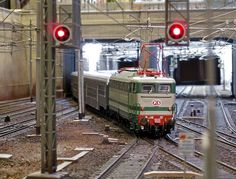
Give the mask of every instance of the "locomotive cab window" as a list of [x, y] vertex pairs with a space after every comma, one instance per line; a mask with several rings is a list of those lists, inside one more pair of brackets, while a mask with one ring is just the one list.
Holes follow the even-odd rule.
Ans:
[[155, 92], [155, 86], [152, 84], [142, 84], [142, 92], [144, 93], [148, 93]]
[[168, 84], [159, 84], [158, 87], [158, 92], [161, 93], [169, 93], [171, 88], [170, 89], [170, 85]]

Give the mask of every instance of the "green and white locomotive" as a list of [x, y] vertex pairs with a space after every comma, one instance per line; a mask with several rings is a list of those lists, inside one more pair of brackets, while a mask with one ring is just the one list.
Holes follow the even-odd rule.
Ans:
[[[135, 131], [136, 133], [147, 132], [154, 136], [162, 136], [170, 132], [174, 128], [176, 108], [175, 101], [175, 92], [176, 86], [174, 78], [164, 77], [158, 72], [150, 70], [145, 70], [145, 71], [135, 68], [129, 68], [127, 69], [123, 69], [116, 73], [107, 75], [107, 74], [97, 72], [94, 74], [85, 72], [84, 76], [85, 98], [85, 104], [97, 109], [98, 110], [107, 114], [111, 117], [117, 118], [120, 123], [127, 125], [130, 129]], [[73, 83], [77, 82], [77, 73], [73, 73], [72, 76], [72, 86], [78, 86]], [[76, 96], [77, 91], [73, 89], [73, 95]]]

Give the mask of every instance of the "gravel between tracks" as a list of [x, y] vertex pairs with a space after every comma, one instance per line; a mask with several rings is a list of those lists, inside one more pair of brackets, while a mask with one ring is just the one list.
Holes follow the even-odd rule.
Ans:
[[[73, 119], [69, 119], [66, 121], [58, 123], [57, 130], [57, 157], [72, 157], [79, 152], [73, 150], [77, 147], [85, 147], [94, 148], [94, 150], [89, 152], [83, 157], [73, 163], [62, 171], [67, 171], [71, 178], [81, 179], [88, 178], [97, 170], [107, 161], [114, 155], [124, 147], [126, 143], [128, 143], [134, 138], [128, 134], [120, 129], [116, 130], [109, 131], [105, 131], [105, 125], [109, 125], [114, 128], [118, 127], [110, 122], [99, 117], [95, 116], [88, 122], [74, 122]], [[40, 171], [41, 167], [41, 159], [40, 138], [36, 137], [30, 138], [22, 135], [17, 137], [17, 138], [5, 140], [0, 141], [0, 153], [7, 153], [13, 155], [11, 159], [5, 160], [0, 160], [0, 179], [20, 179], [27, 175], [37, 171]], [[96, 132], [107, 135], [112, 138], [116, 138], [119, 139], [117, 143], [113, 143], [109, 144], [103, 142], [103, 135], [83, 135], [89, 132]], [[35, 133], [34, 129], [31, 133]]]

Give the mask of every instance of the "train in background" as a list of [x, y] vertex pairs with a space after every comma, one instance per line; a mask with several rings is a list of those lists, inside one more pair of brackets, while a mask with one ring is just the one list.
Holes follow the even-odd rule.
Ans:
[[[155, 137], [159, 137], [171, 132], [174, 128], [175, 122], [176, 106], [175, 102], [176, 84], [174, 78], [165, 77], [159, 72], [151, 70], [141, 70], [137, 68], [126, 68], [115, 72], [102, 71], [100, 72], [84, 72], [84, 92], [85, 104], [112, 118], [116, 118], [118, 122], [139, 134], [144, 133], [142, 132], [148, 133]], [[77, 98], [77, 84], [78, 76], [77, 72], [73, 72], [71, 81], [73, 97]]]

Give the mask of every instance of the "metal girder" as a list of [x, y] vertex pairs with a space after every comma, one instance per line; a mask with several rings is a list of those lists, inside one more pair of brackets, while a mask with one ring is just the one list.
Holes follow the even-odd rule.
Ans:
[[52, 35], [52, 31], [54, 26], [56, 22], [56, 0], [41, 0], [41, 26], [42, 27], [41, 32], [41, 81], [42, 79], [41, 92], [42, 92], [41, 99], [43, 110], [43, 115], [41, 121], [41, 173], [52, 173], [56, 172], [57, 166], [57, 161], [56, 138], [56, 113], [55, 106], [56, 108], [55, 102], [56, 98], [55, 81], [55, 43]]

